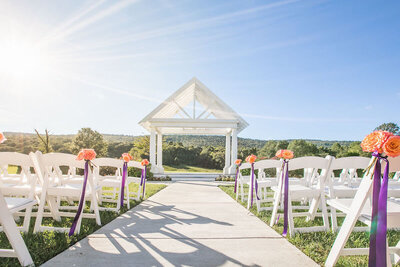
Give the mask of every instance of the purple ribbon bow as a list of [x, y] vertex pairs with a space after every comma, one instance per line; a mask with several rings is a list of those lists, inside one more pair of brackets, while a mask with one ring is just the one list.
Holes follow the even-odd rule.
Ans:
[[86, 187], [88, 178], [88, 174], [89, 160], [86, 160], [85, 163], [84, 171], [84, 175], [83, 186], [81, 195], [79, 203], [77, 212], [75, 216], [69, 232], [69, 236], [72, 236], [74, 233], [83, 208], [85, 194], [86, 192]]
[[[288, 228], [288, 197], [289, 177], [289, 172], [288, 174], [289, 165], [288, 167], [289, 162], [288, 160], [284, 160], [282, 172], [282, 179], [285, 179], [282, 181], [282, 185], [284, 182], [284, 227], [282, 235], [285, 237], [286, 237]], [[285, 168], [286, 166], [286, 170], [285, 172]]]
[[258, 196], [258, 185], [257, 181], [254, 176], [254, 163], [251, 163], [251, 189], [250, 187], [251, 193], [251, 208], [253, 205], [253, 187], [255, 182], [255, 186], [256, 196], [257, 200], [260, 200]]
[[128, 170], [127, 162], [124, 162], [123, 166], [123, 170], [121, 184], [120, 201], [120, 207], [121, 209], [124, 205], [124, 192], [126, 180], [127, 174], [127, 168]]
[[[373, 152], [372, 156], [377, 158], [375, 166], [373, 181], [372, 211], [372, 217], [370, 235], [369, 260], [369, 267], [382, 266], [387, 266], [386, 249], [387, 219], [387, 193], [388, 189], [389, 167], [389, 163], [386, 156], [385, 158], [377, 152]], [[380, 160], [384, 160], [386, 163], [386, 165], [383, 176], [382, 183], [381, 185], [381, 165]]]
[[145, 191], [146, 179], [147, 167], [146, 165], [144, 169], [142, 169], [141, 174], [141, 181], [140, 186], [143, 186], [142, 194], [142, 198], [144, 198]]
[[239, 171], [239, 169], [241, 165], [241, 162], [238, 166], [237, 164], [237, 167], [235, 179], [234, 193], [238, 192], [237, 191], [237, 182]]

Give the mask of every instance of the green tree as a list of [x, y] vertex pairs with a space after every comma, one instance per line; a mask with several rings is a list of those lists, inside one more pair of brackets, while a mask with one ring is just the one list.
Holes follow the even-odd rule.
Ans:
[[295, 157], [309, 156], [318, 155], [318, 147], [315, 145], [304, 140], [294, 140], [290, 142], [287, 149], [292, 150], [294, 153]]
[[390, 132], [396, 135], [400, 134], [400, 130], [399, 126], [395, 123], [391, 122], [387, 123], [384, 123], [375, 128], [375, 130], [381, 130]]
[[284, 140], [280, 141], [277, 141], [271, 140], [267, 142], [266, 142], [264, 146], [260, 149], [259, 154], [260, 158], [261, 157], [271, 158], [274, 157], [277, 151], [281, 149], [287, 149], [289, 142]]
[[108, 145], [108, 144], [100, 133], [89, 128], [82, 128], [74, 138], [72, 142], [72, 151], [75, 155], [76, 154], [82, 149], [94, 149], [96, 152], [97, 156], [102, 157], [107, 155]]
[[129, 153], [133, 156], [134, 160], [139, 161], [143, 159], [149, 159], [150, 138], [149, 136], [148, 136], [142, 136], [134, 140], [132, 149], [131, 149]]

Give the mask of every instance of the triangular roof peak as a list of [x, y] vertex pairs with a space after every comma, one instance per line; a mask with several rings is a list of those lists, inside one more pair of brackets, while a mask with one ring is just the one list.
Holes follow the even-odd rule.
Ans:
[[[161, 133], [160, 128], [171, 128], [164, 133], [173, 133], [181, 134], [187, 132], [193, 134], [217, 134], [231, 130], [230, 127], [225, 127], [227, 122], [233, 125], [231, 128], [235, 128], [239, 132], [248, 126], [248, 123], [238, 114], [210, 90], [199, 80], [195, 76], [186, 83], [158, 106], [143, 119], [138, 123], [150, 131], [152, 127], [157, 127]], [[177, 128], [192, 129], [189, 131], [178, 130], [173, 132], [172, 128], [175, 122]], [[158, 122], [163, 121], [165, 125], [168, 121], [170, 126], [160, 126], [160, 124], [155, 124], [156, 120]], [[205, 131], [207, 122], [212, 123], [209, 127], [216, 130]], [[217, 130], [217, 125], [212, 122], [221, 122], [221, 127]], [[178, 115], [182, 118], [177, 118]]]

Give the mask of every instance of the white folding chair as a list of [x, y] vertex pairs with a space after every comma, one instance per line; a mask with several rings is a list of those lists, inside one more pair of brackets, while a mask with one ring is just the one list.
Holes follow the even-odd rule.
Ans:
[[[328, 200], [328, 205], [347, 214], [326, 261], [324, 266], [334, 266], [339, 258], [340, 256], [359, 255], [369, 255], [369, 248], [344, 248], [344, 247], [358, 220], [366, 224], [370, 227], [371, 225], [371, 205], [373, 181], [372, 177], [374, 172], [373, 170], [365, 174], [357, 191], [353, 199], [343, 198], [345, 199], [332, 199]], [[389, 198], [387, 208], [387, 229], [393, 228], [397, 229], [400, 228], [400, 203]], [[387, 247], [388, 266], [391, 266], [391, 261], [390, 254], [394, 254], [393, 260], [396, 264], [400, 259], [400, 243], [399, 241], [395, 247]], [[396, 158], [389, 158], [390, 168], [390, 172], [395, 172], [400, 171], [400, 157]], [[385, 167], [385, 164], [382, 164], [382, 171]], [[373, 159], [372, 157], [371, 162], [372, 164]]]
[[[76, 213], [68, 211], [77, 209], [77, 206], [62, 206], [60, 201], [70, 199], [75, 200], [79, 200], [82, 192], [82, 184], [77, 183], [79, 179], [69, 177], [67, 178], [58, 176], [58, 179], [55, 179], [54, 173], [57, 169], [61, 170], [61, 167], [65, 167], [79, 169], [84, 169], [85, 162], [76, 160], [75, 157], [68, 157], [61, 153], [50, 153], [44, 155], [38, 151], [35, 153], [30, 152], [30, 156], [34, 164], [35, 171], [42, 185], [42, 189], [39, 206], [35, 223], [34, 232], [49, 230], [65, 232], [70, 228], [51, 227], [42, 225], [43, 216], [52, 216], [56, 221], [61, 221], [61, 217], [75, 217]], [[79, 233], [81, 224], [82, 218], [89, 218], [96, 219], [96, 224], [101, 225], [98, 203], [96, 196], [101, 187], [95, 185], [91, 169], [89, 167], [88, 180], [88, 186], [84, 195], [83, 201], [89, 200], [91, 204], [91, 209], [95, 213], [84, 213], [83, 209], [75, 231], [75, 233]], [[45, 204], [47, 203], [51, 213], [45, 213]]]
[[[0, 165], [2, 169], [6, 169], [10, 166], [18, 167], [21, 171], [19, 174], [9, 174], [6, 170], [0, 178], [0, 190], [5, 197], [12, 197], [25, 198], [30, 201], [37, 203], [36, 199], [40, 195], [41, 189], [40, 185], [38, 185], [37, 176], [31, 173], [31, 167], [33, 167], [33, 163], [28, 155], [15, 152], [0, 152]], [[20, 208], [18, 213], [14, 213], [14, 216], [23, 216], [24, 218], [23, 226], [20, 228], [27, 233], [29, 229], [30, 220], [32, 215], [32, 206], [28, 205], [24, 213]]]
[[[239, 166], [239, 171], [237, 179], [236, 199], [237, 201], [239, 197], [240, 194], [241, 200], [243, 202], [245, 201], [245, 197], [249, 194], [245, 192], [245, 190], [244, 185], [248, 183], [250, 181], [251, 169], [251, 164], [246, 162], [247, 163], [242, 163], [240, 167]], [[250, 171], [250, 175], [243, 175], [241, 171], [248, 170]]]
[[[141, 193], [140, 193], [143, 187], [143, 185], [141, 185], [141, 177], [137, 177], [131, 176], [128, 175], [127, 180], [127, 189], [128, 209], [130, 209], [130, 198], [132, 197], [136, 200], [138, 201], [140, 199]], [[135, 161], [129, 161], [128, 163], [128, 167], [131, 167], [139, 169], [142, 171], [145, 169], [145, 166], [143, 166], [142, 167], [141, 162]], [[131, 190], [129, 185], [133, 183], [134, 184], [138, 184], [138, 189], [136, 192]], [[144, 192], [144, 198], [146, 193], [147, 192]]]
[[[121, 159], [105, 158], [97, 158], [93, 160], [95, 166], [94, 171], [95, 179], [99, 187], [100, 185], [99, 199], [100, 203], [103, 202], [117, 203], [116, 208], [106, 208], [100, 207], [100, 210], [113, 210], [117, 211], [120, 210], [120, 197], [122, 181], [121, 169], [123, 168], [123, 162]], [[100, 175], [101, 169], [106, 167], [115, 169], [114, 175]], [[126, 182], [125, 185], [125, 190], [127, 190], [126, 187]]]
[[[291, 237], [296, 232], [306, 232], [329, 231], [329, 223], [324, 190], [325, 188], [325, 182], [329, 169], [332, 158], [328, 155], [326, 158], [318, 157], [304, 157], [292, 159], [289, 162], [289, 171], [304, 169], [308, 169], [305, 172], [308, 176], [295, 183], [289, 183], [288, 200], [288, 219], [289, 233]], [[308, 220], [313, 220], [317, 213], [318, 207], [321, 208], [323, 222], [323, 226], [316, 226], [299, 228], [295, 228], [293, 217], [307, 217]], [[274, 205], [270, 225], [274, 225], [278, 215], [278, 210], [281, 206], [281, 201], [284, 191], [284, 186], [281, 186], [282, 180], [280, 178], [278, 186], [271, 187], [276, 192], [274, 201]], [[304, 205], [297, 206], [293, 206], [292, 201], [299, 201]], [[294, 212], [294, 210], [308, 210], [305, 212]]]
[[[259, 211], [266, 210], [272, 210], [272, 206], [270, 207], [261, 207], [261, 203], [272, 203], [274, 200], [274, 193], [267, 191], [273, 186], [278, 186], [278, 180], [280, 176], [280, 170], [282, 165], [282, 161], [276, 160], [267, 159], [265, 160], [258, 161], [254, 163], [254, 169], [258, 169], [258, 174], [257, 178], [258, 190], [257, 195], [253, 196], [259, 196], [254, 198], [256, 203], [258, 213]], [[265, 171], [272, 168], [275, 173], [275, 177], [266, 177]], [[248, 194], [248, 204], [247, 208], [249, 209], [251, 200], [251, 194]], [[247, 182], [250, 191], [251, 189], [251, 181]], [[255, 183], [253, 186], [255, 191]], [[250, 176], [251, 179], [251, 173]]]
[[5, 199], [0, 191], [0, 224], [2, 225], [2, 229], [5, 233], [11, 245], [12, 249], [0, 249], [0, 257], [17, 257], [19, 261], [22, 266], [28, 266], [33, 265], [33, 261], [18, 229], [13, 218], [12, 213], [25, 209], [31, 208], [35, 203], [34, 201], [29, 199], [23, 198], [19, 198]]
[[[360, 182], [351, 182], [356, 176], [357, 170], [363, 170], [367, 168], [370, 162], [370, 158], [362, 157], [345, 157], [336, 159], [332, 157], [332, 160], [330, 170], [331, 175], [327, 175], [331, 179], [327, 179], [327, 183], [326, 190], [328, 201], [329, 199], [346, 198], [353, 198], [357, 191]], [[332, 231], [336, 231], [338, 229], [337, 222], [337, 215], [336, 210], [333, 206], [330, 210], [331, 214]], [[334, 171], [339, 171], [337, 170], [342, 170], [338, 179], [334, 179]], [[362, 227], [357, 229], [359, 230], [364, 231], [366, 228]]]

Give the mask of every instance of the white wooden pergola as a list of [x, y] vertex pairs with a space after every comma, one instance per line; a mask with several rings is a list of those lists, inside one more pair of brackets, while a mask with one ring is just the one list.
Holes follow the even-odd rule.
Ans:
[[224, 174], [233, 174], [235, 170], [234, 162], [237, 157], [237, 137], [238, 133], [248, 126], [247, 122], [196, 78], [194, 77], [179, 89], [138, 123], [150, 132], [150, 161], [153, 173], [162, 174], [164, 171], [162, 164], [162, 136], [174, 134], [211, 135], [222, 135], [226, 136], [225, 166], [223, 170]]

